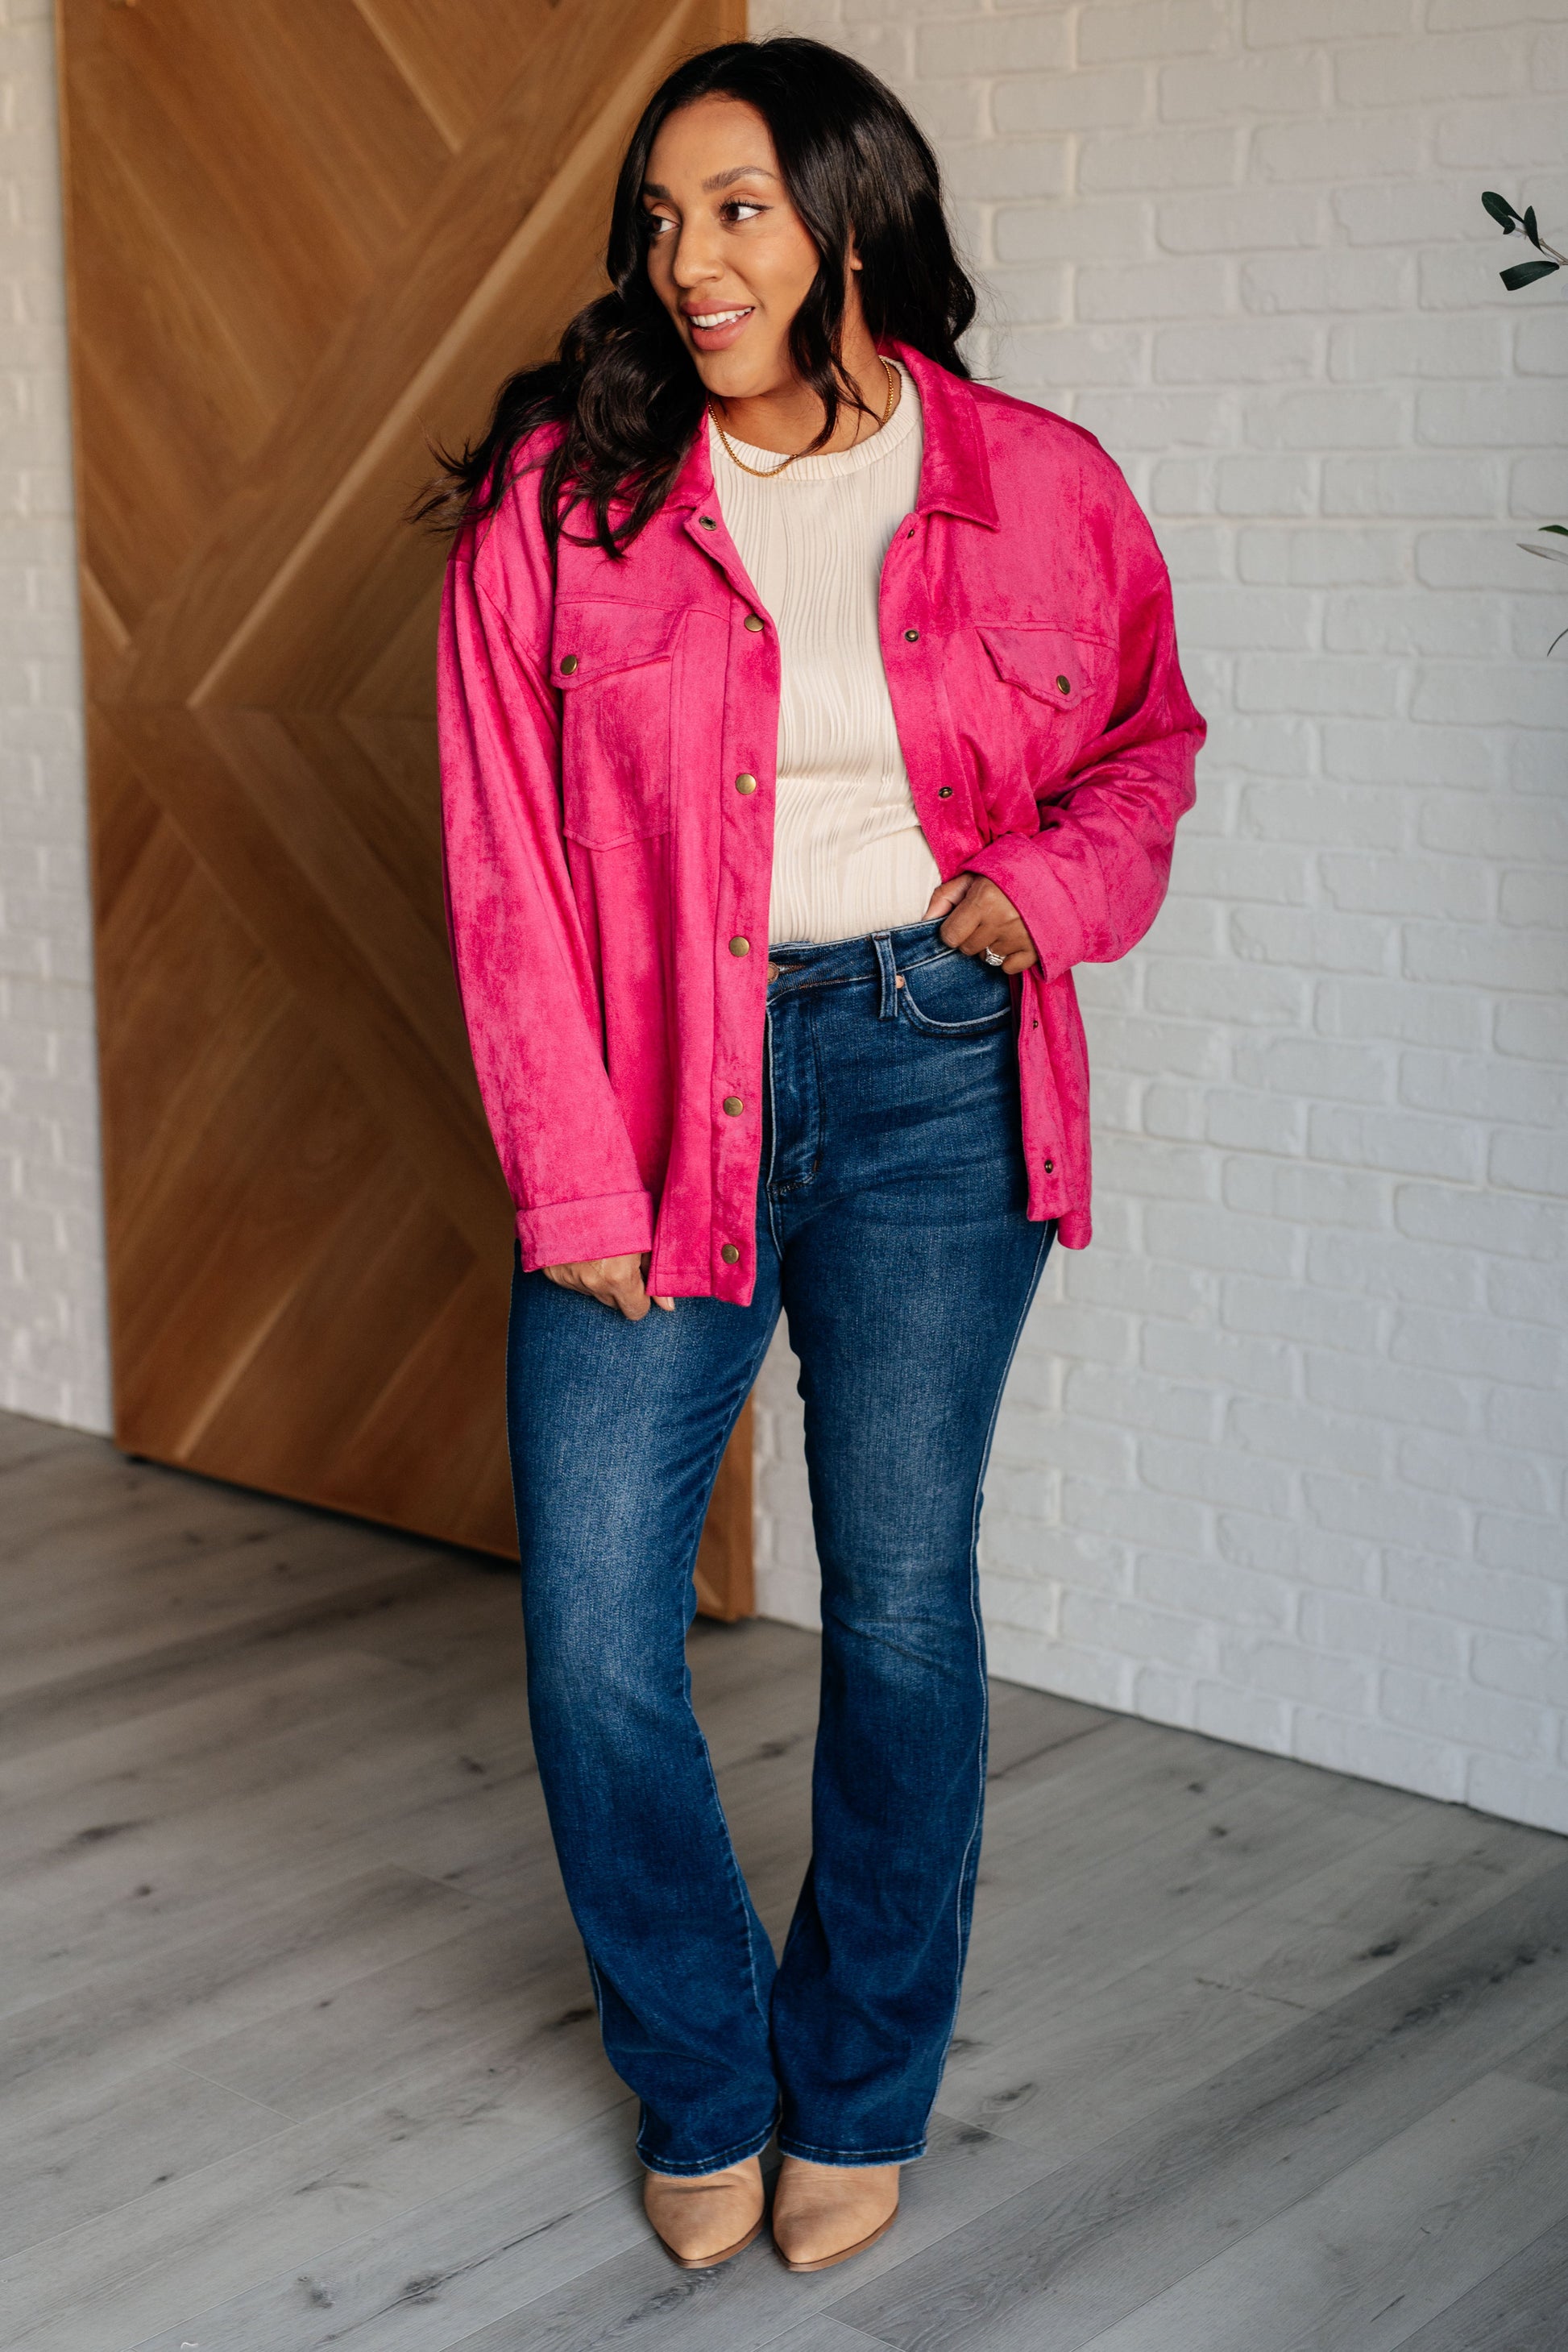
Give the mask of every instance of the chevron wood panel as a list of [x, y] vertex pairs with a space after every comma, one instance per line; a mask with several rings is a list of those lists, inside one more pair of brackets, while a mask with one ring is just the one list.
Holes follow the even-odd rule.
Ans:
[[[439, 867], [432, 652], [443, 549], [402, 521], [436, 438], [472, 432], [504, 372], [547, 352], [568, 314], [603, 283], [599, 250], [617, 153], [650, 88], [679, 55], [742, 30], [743, 0], [58, 0], [117, 1433], [128, 1451], [500, 1553], [514, 1551], [500, 1393], [511, 1214], [479, 1108], [447, 964]], [[699, 1568], [704, 1606], [726, 1616], [751, 1607], [749, 1423], [723, 1470]]]

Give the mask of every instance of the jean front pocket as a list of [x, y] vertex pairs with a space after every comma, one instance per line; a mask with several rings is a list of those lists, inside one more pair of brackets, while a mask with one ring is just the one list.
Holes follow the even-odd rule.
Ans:
[[928, 1036], [958, 1039], [980, 1036], [1006, 1028], [1013, 1017], [1012, 984], [1003, 971], [952, 950], [944, 950], [905, 969], [899, 997], [902, 1016], [914, 1030]]

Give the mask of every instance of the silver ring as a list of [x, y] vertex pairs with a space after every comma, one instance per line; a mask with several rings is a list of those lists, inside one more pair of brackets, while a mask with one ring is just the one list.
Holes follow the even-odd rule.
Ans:
[[1004, 966], [1005, 959], [989, 947], [983, 950], [983, 961], [989, 966], [999, 969]]

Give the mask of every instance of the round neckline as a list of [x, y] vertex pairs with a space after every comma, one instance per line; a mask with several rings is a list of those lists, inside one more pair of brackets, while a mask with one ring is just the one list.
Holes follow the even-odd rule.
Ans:
[[[802, 456], [784, 467], [782, 453], [760, 448], [729, 434], [729, 441], [747, 465], [757, 465], [766, 475], [784, 467], [784, 480], [826, 480], [858, 472], [894, 453], [921, 425], [919, 397], [909, 372], [897, 360], [892, 362], [901, 380], [898, 405], [887, 423], [868, 438], [842, 451]], [[749, 480], [742, 467], [733, 465], [710, 413], [708, 419], [710, 451], [716, 462], [721, 458], [732, 473]]]

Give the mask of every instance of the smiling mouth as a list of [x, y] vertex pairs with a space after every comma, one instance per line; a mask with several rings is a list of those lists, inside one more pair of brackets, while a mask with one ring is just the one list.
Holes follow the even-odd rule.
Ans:
[[735, 323], [751, 314], [752, 305], [700, 314], [689, 312], [684, 314], [689, 326], [696, 329], [710, 330]]

